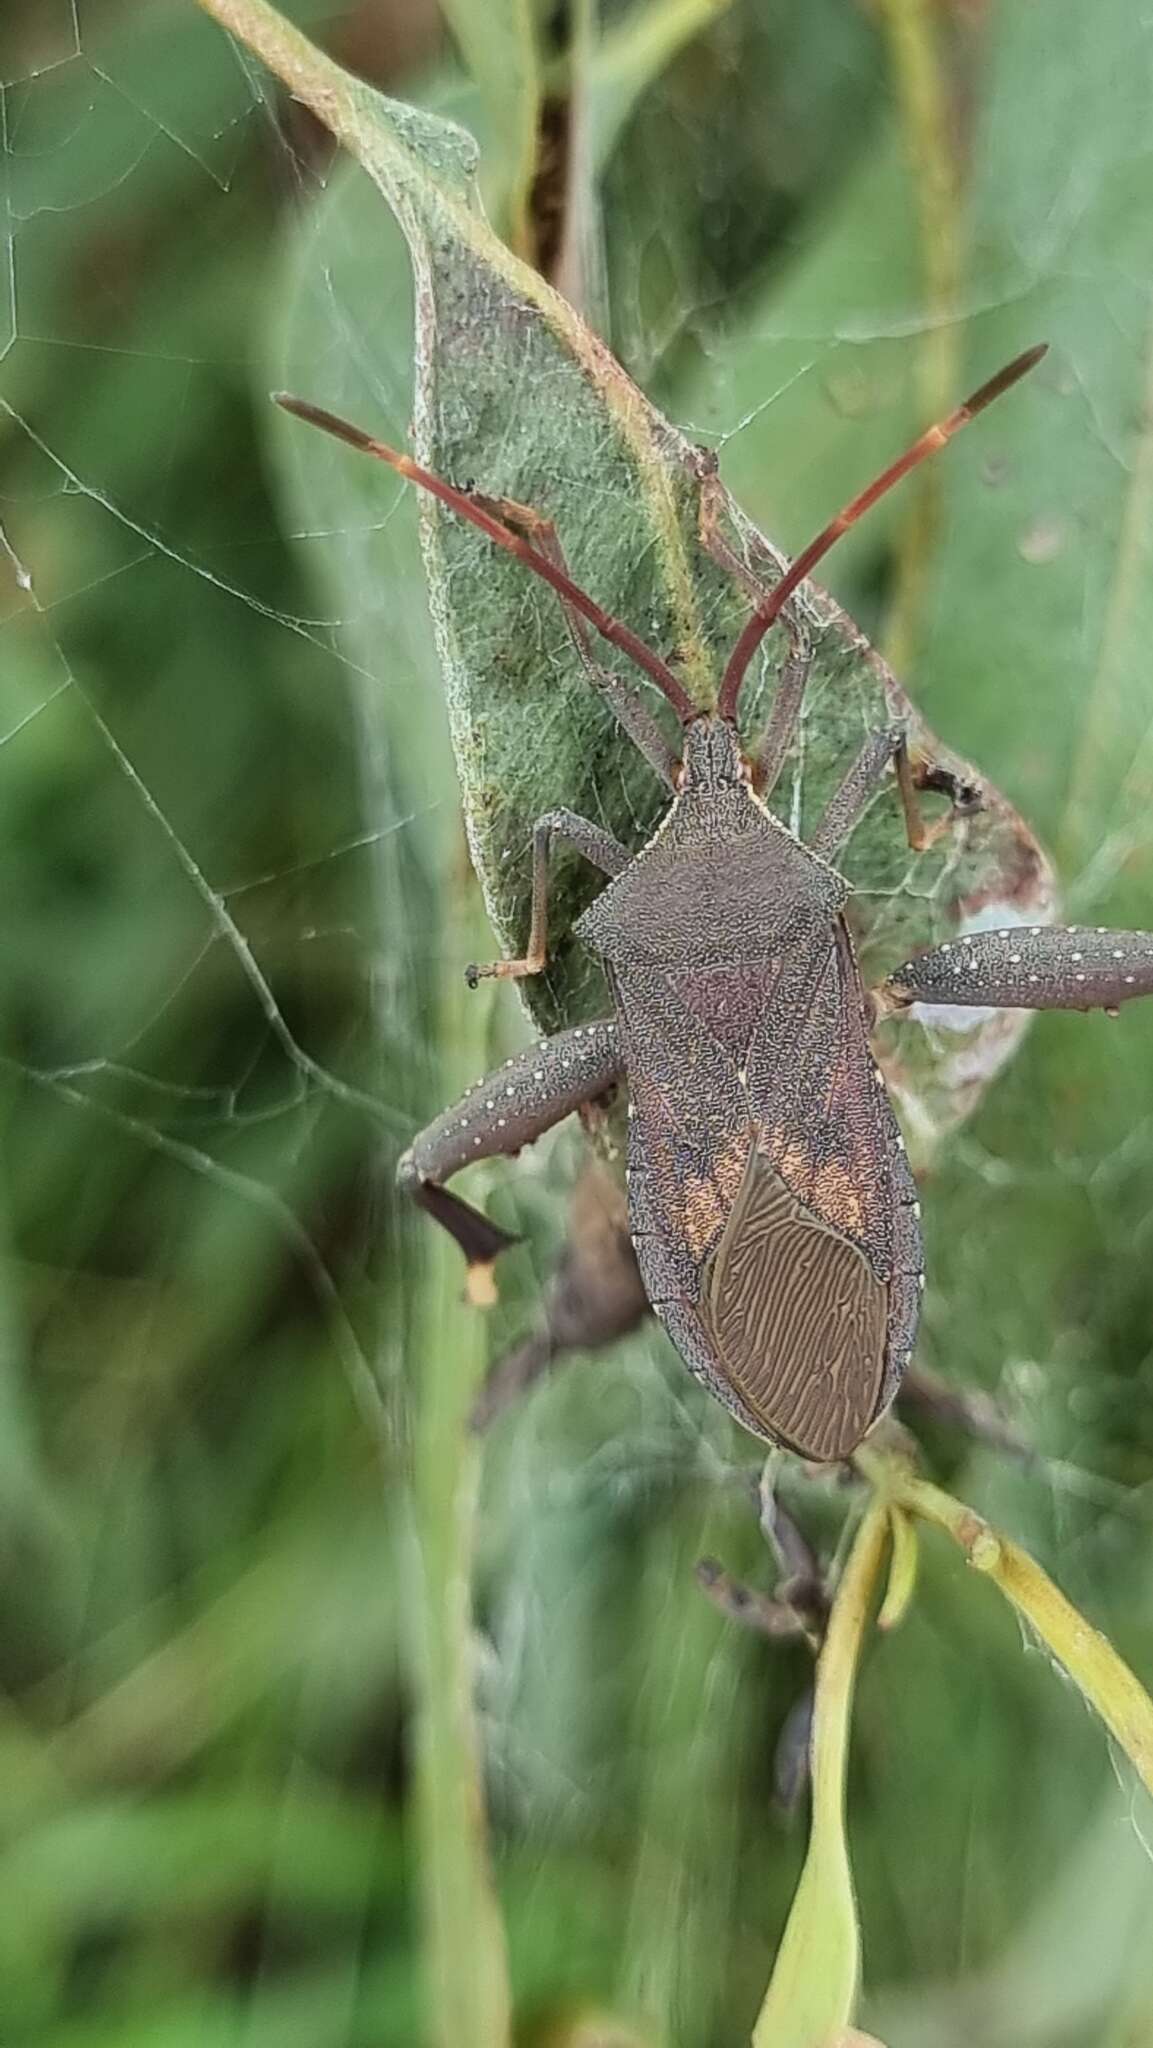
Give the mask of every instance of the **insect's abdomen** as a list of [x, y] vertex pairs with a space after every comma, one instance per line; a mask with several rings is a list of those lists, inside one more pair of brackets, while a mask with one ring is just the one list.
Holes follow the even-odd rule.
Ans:
[[737, 1198], [709, 1266], [701, 1301], [702, 1320], [712, 1336], [718, 1364], [734, 1390], [768, 1436], [817, 1461], [846, 1456], [862, 1438], [877, 1412], [885, 1371], [889, 1309], [889, 1286], [876, 1278], [858, 1246], [806, 1210], [760, 1153], [752, 1150]]
[[821, 1461], [846, 1457], [888, 1405], [911, 1354], [919, 1315], [921, 1256], [916, 1194], [892, 1110], [869, 1049], [861, 988], [847, 933], [839, 922], [801, 943], [696, 971], [633, 968], [627, 982], [609, 966], [631, 1094], [629, 1166], [630, 1222], [645, 1292], [687, 1365], [752, 1433]]

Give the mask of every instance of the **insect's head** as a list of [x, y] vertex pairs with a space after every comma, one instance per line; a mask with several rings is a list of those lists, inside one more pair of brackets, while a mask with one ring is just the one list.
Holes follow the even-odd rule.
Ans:
[[752, 765], [742, 751], [738, 735], [733, 723], [714, 714], [702, 714], [687, 723], [683, 730], [683, 755], [677, 778], [677, 791], [714, 791], [727, 787], [748, 786], [752, 779]]

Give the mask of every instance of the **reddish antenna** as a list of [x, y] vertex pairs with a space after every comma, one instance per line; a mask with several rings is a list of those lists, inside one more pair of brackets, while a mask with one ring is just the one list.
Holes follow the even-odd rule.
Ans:
[[402, 476], [423, 488], [540, 576], [607, 641], [619, 648], [650, 676], [684, 724], [698, 716], [699, 709], [669, 667], [625, 624], [605, 611], [545, 555], [466, 494], [416, 463], [411, 457], [384, 444], [342, 418], [308, 402], [285, 393], [273, 393], [274, 400], [281, 408], [388, 464]]
[[717, 706], [718, 715], [735, 722], [737, 699], [751, 658], [793, 592], [841, 536], [886, 493], [922, 460], [946, 445], [960, 429], [1031, 370], [1047, 352], [1047, 344], [1039, 344], [1015, 358], [946, 417], [926, 430], [896, 461], [842, 509], [792, 563], [787, 572], [747, 622], [729, 658], [722, 680]]

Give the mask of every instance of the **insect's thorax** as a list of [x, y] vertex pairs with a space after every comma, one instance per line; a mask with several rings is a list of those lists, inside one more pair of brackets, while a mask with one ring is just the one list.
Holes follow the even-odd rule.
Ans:
[[834, 920], [851, 891], [841, 875], [810, 853], [772, 817], [745, 783], [714, 788], [688, 787], [678, 794], [653, 836], [625, 871], [602, 892], [577, 922], [577, 934], [605, 959], [626, 966], [632, 960], [667, 966], [716, 958], [730, 962], [760, 960], [790, 939]]

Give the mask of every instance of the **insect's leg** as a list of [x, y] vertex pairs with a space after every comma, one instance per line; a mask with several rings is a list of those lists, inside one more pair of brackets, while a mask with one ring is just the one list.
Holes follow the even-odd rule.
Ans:
[[873, 994], [877, 1016], [898, 1014], [913, 1005], [1037, 1009], [1116, 1010], [1122, 1002], [1153, 993], [1153, 933], [1099, 928], [1017, 926], [974, 933], [917, 955], [896, 970]]
[[699, 1560], [695, 1568], [695, 1579], [708, 1599], [726, 1617], [773, 1639], [794, 1637], [805, 1633], [805, 1625], [798, 1612], [783, 1599], [770, 1596], [731, 1575], [714, 1559], [706, 1557]]
[[825, 860], [833, 860], [850, 837], [883, 781], [890, 765], [904, 750], [904, 728], [896, 725], [869, 735], [844, 779], [830, 799], [809, 843], [811, 850]]
[[786, 613], [782, 621], [789, 636], [790, 652], [779, 673], [768, 720], [762, 733], [749, 749], [754, 766], [754, 785], [761, 795], [768, 796], [777, 783], [794, 738], [812, 662], [812, 647], [804, 630], [791, 613]]
[[840, 786], [832, 796], [810, 842], [810, 849], [828, 861], [834, 859], [852, 834], [885, 777], [890, 763], [894, 763], [909, 846], [919, 853], [931, 847], [952, 822], [952, 813], [931, 824], [923, 818], [918, 798], [919, 789], [930, 788], [950, 794], [955, 812], [969, 810], [980, 795], [945, 768], [932, 764], [912, 764], [904, 726], [897, 723], [868, 737]]
[[698, 707], [667, 663], [622, 620], [607, 612], [560, 568], [558, 562], [539, 552], [524, 536], [486, 510], [482, 502], [351, 423], [325, 409], [285, 393], [273, 394], [275, 401], [287, 411], [386, 464], [444, 504], [548, 583], [569, 607], [581, 615], [601, 637], [626, 654], [653, 681], [683, 724], [698, 716]]
[[[558, 593], [569, 632], [590, 684], [604, 697], [616, 719], [667, 787], [673, 788], [678, 758], [633, 685], [595, 660], [590, 624], [562, 593]], [[554, 522], [534, 508], [508, 499], [492, 499], [474, 491], [469, 494], [471, 501], [516, 532], [522, 533], [536, 553], [552, 564], [568, 582], [572, 580]]]
[[[698, 520], [698, 537], [702, 548], [744, 591], [754, 604], [759, 604], [768, 594], [767, 588], [756, 573], [734, 549], [723, 530], [722, 519], [729, 497], [720, 479], [716, 454], [711, 450], [699, 448], [693, 451], [690, 466], [699, 483]], [[773, 582], [779, 578], [781, 570], [759, 535], [749, 534], [751, 550], [760, 555]]]
[[531, 927], [526, 955], [519, 959], [503, 959], [483, 965], [469, 965], [465, 971], [468, 982], [474, 988], [481, 978], [521, 978], [541, 972], [547, 960], [547, 920], [550, 850], [554, 839], [561, 839], [609, 876], [617, 875], [631, 862], [632, 854], [607, 831], [563, 807], [545, 814], [535, 824], [533, 834]]
[[526, 1338], [494, 1363], [475, 1402], [471, 1418], [473, 1429], [483, 1430], [537, 1379], [571, 1353], [597, 1351], [638, 1326], [650, 1312], [629, 1233], [625, 1192], [600, 1161], [591, 1161], [578, 1178], [570, 1203], [567, 1235], [560, 1262], [546, 1290], [539, 1323]]
[[[944, 764], [911, 755], [905, 736], [895, 752], [895, 766], [908, 843], [913, 852], [927, 851], [951, 828], [954, 817], [968, 815], [982, 808], [983, 795], [980, 785], [964, 779]], [[919, 792], [932, 791], [949, 797], [951, 809], [931, 824], [924, 818], [919, 801]]]
[[975, 1389], [963, 1390], [940, 1379], [923, 1366], [910, 1366], [902, 1382], [898, 1397], [901, 1412], [911, 1410], [965, 1433], [974, 1439], [1027, 1463], [1037, 1461], [1039, 1453], [1012, 1426], [995, 1401], [988, 1395]]
[[443, 1184], [471, 1161], [515, 1153], [574, 1110], [605, 1092], [621, 1073], [616, 1023], [606, 1020], [562, 1032], [529, 1048], [483, 1079], [421, 1131], [397, 1164], [397, 1184], [449, 1231], [462, 1250], [470, 1268], [470, 1291], [478, 1301], [485, 1298], [487, 1270], [500, 1252], [515, 1240]]
[[[770, 712], [764, 731], [748, 748], [754, 771], [754, 786], [761, 796], [769, 795], [777, 783], [796, 729], [812, 662], [812, 648], [807, 634], [791, 608], [781, 616], [789, 639], [789, 654], [779, 673]], [[721, 527], [721, 510], [726, 498], [710, 451], [701, 451], [697, 472], [700, 484], [699, 536], [702, 547], [744, 590], [757, 606], [768, 596], [767, 588], [731, 546]], [[773, 580], [779, 579], [780, 567], [758, 536], [750, 537], [753, 550], [760, 553]]]

